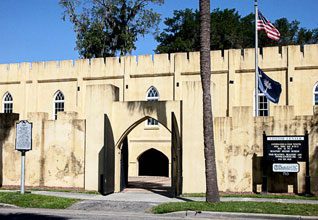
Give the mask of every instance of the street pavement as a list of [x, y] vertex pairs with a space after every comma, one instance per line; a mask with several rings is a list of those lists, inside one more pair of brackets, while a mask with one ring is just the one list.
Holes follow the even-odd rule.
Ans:
[[0, 208], [0, 219], [13, 220], [40, 220], [44, 219], [61, 220], [85, 219], [96, 220], [102, 219], [111, 220], [144, 220], [167, 219], [174, 220], [185, 219], [189, 220], [208, 219], [234, 219], [241, 220], [246, 219], [271, 220], [275, 219], [280, 220], [298, 220], [302, 219], [309, 220], [317, 220], [317, 217], [290, 216], [282, 215], [256, 214], [240, 213], [211, 212], [204, 212], [200, 213], [191, 211], [185, 212], [178, 212], [166, 214], [155, 214], [135, 212], [129, 212], [121, 211], [123, 212], [113, 211], [104, 211], [70, 210], [71, 209], [61, 210], [47, 209], [25, 208]]

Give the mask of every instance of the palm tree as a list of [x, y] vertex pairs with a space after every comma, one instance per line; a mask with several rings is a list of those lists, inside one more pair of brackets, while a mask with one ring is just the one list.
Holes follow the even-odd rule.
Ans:
[[215, 157], [214, 135], [213, 130], [213, 116], [212, 112], [210, 84], [211, 82], [211, 73], [210, 50], [210, 0], [199, 0], [200, 4], [200, 69], [201, 81], [203, 92], [203, 115], [204, 149], [205, 160], [206, 178], [206, 202], [219, 202], [219, 194], [217, 182], [217, 177]]

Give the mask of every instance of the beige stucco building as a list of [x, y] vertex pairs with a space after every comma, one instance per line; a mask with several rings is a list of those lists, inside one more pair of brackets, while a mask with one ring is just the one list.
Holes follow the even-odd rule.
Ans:
[[[117, 192], [123, 189], [127, 176], [150, 175], [159, 175], [172, 177], [172, 190], [177, 194], [184, 193], [205, 192], [205, 175], [203, 146], [202, 105], [202, 94], [199, 71], [199, 53], [188, 53], [167, 54], [84, 60], [75, 60], [10, 64], [0, 64], [0, 96], [2, 96], [2, 112], [9, 112], [0, 114], [0, 185], [5, 186], [18, 186], [20, 182], [20, 153], [15, 150], [15, 123], [19, 120], [27, 120], [33, 123], [33, 150], [26, 153], [26, 185], [36, 187], [50, 187], [79, 188], [87, 190], [98, 190], [103, 193]], [[281, 83], [282, 91], [279, 103], [262, 105], [267, 116], [254, 117], [254, 49], [211, 51], [212, 90], [218, 184], [221, 191], [240, 192], [249, 192], [257, 190], [262, 182], [259, 159], [263, 150], [262, 135], [264, 131], [269, 135], [303, 135], [306, 129], [309, 133], [310, 168], [312, 192], [318, 192], [318, 45], [307, 45], [303, 47], [297, 46], [263, 48], [259, 58], [259, 66], [273, 79]], [[291, 190], [303, 192], [305, 164], [300, 163], [300, 172], [284, 177], [277, 175], [269, 180], [269, 191], [287, 192]]]

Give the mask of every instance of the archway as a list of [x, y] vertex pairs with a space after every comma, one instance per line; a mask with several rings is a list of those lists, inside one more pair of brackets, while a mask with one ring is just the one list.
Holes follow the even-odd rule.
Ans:
[[[118, 146], [120, 150], [120, 187], [121, 191], [125, 191], [146, 190], [170, 196], [173, 191], [171, 188], [171, 171], [172, 167], [171, 160], [172, 162], [171, 137], [171, 131], [164, 126], [158, 120], [158, 125], [155, 127], [151, 127], [147, 124], [147, 120], [152, 117], [146, 116], [137, 121], [128, 127], [128, 128], [120, 138], [120, 145]], [[165, 140], [161, 139], [165, 136]]]
[[139, 174], [138, 172], [139, 176], [162, 176], [169, 177], [169, 160], [166, 155], [165, 155], [161, 152], [155, 149], [152, 148], [144, 152], [139, 156], [138, 160], [139, 170], [138, 168]]

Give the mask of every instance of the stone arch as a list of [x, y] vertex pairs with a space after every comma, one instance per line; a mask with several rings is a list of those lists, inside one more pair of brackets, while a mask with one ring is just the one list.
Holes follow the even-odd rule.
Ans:
[[[150, 118], [152, 118], [154, 117], [146, 116], [138, 120], [129, 126], [122, 134], [118, 140], [116, 144], [116, 147], [119, 149], [121, 149], [122, 144], [124, 140], [133, 129], [137, 127], [137, 126]], [[159, 120], [154, 118], [155, 120], [159, 121], [159, 123], [163, 126], [171, 133], [171, 130], [170, 129], [165, 126], [167, 125], [161, 124]]]
[[150, 148], [139, 155], [137, 159], [138, 159], [138, 165], [139, 169], [138, 174], [140, 176], [164, 176], [168, 177], [169, 175], [169, 160], [167, 156], [165, 154], [158, 150], [153, 148]]

